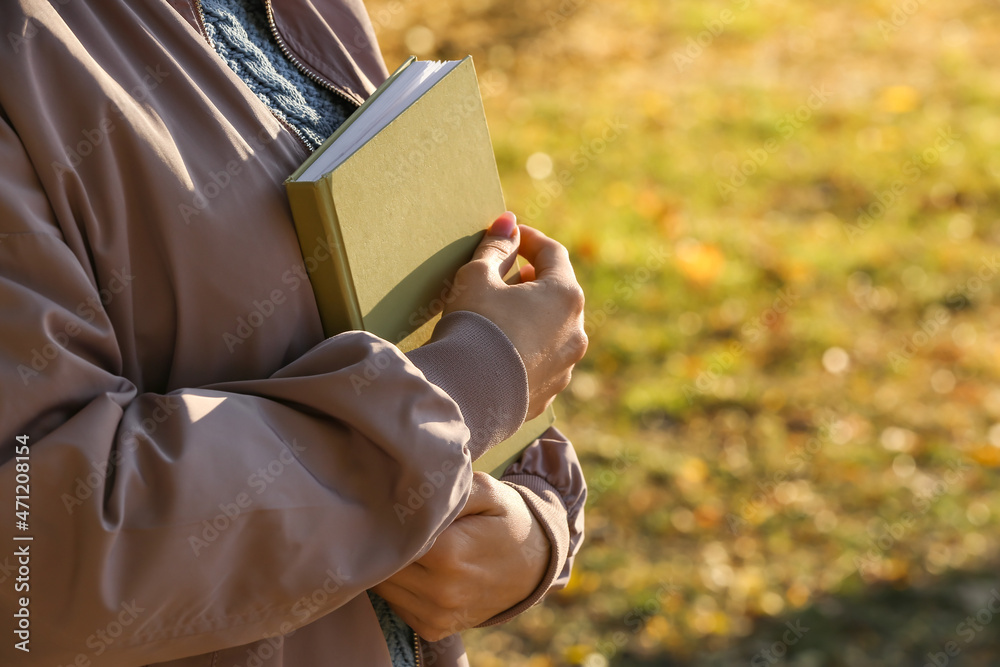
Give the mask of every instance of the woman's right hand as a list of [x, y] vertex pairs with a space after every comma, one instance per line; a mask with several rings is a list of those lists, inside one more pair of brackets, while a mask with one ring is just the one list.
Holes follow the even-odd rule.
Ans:
[[[469, 262], [457, 271], [451, 300], [444, 312], [467, 310], [488, 318], [505, 333], [519, 353], [527, 371], [529, 390], [528, 419], [538, 416], [569, 383], [573, 366], [584, 356], [589, 343], [583, 327], [584, 293], [576, 279], [566, 248], [531, 227], [517, 224], [513, 213], [506, 212], [493, 223]], [[503, 278], [519, 254], [530, 263], [520, 269], [520, 283], [511, 285], [504, 282]]]

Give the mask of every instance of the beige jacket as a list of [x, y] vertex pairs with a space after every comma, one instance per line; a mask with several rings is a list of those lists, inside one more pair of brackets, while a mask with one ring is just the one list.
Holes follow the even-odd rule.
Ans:
[[[217, 56], [202, 34], [197, 5], [181, 0], [13, 0], [0, 4], [0, 507], [0, 665], [16, 665], [389, 666], [388, 652], [365, 591], [422, 555], [462, 508], [471, 488], [471, 460], [519, 427], [527, 407], [526, 373], [515, 349], [493, 323], [469, 312], [443, 320], [432, 343], [408, 355], [367, 333], [353, 332], [324, 340], [306, 268], [326, 257], [301, 258], [281, 183], [308, 151]], [[274, 8], [274, 26], [289, 54], [319, 80], [357, 103], [387, 76], [366, 13], [358, 0], [286, 0]], [[582, 535], [583, 478], [570, 444], [555, 431], [531, 446], [505, 477], [542, 522], [553, 546], [548, 573], [533, 597], [490, 622], [502, 622], [537, 601], [551, 586], [564, 584]], [[464, 665], [462, 642], [457, 637], [420, 648], [422, 664]]]

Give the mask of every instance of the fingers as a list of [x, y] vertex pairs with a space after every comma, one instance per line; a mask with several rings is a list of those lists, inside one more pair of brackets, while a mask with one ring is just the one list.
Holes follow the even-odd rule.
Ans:
[[373, 587], [374, 591], [391, 603], [403, 603], [399, 596], [419, 589], [420, 582], [426, 578], [428, 569], [419, 560], [411, 563], [397, 572], [388, 579]]
[[[452, 615], [436, 607], [422, 595], [417, 593], [406, 585], [400, 585], [390, 581], [385, 581], [371, 589], [386, 601], [399, 617], [420, 636], [430, 641], [436, 641], [465, 628], [459, 627]], [[394, 579], [401, 573], [397, 573]]]
[[553, 279], [563, 282], [576, 283], [575, 274], [569, 259], [568, 253], [564, 246], [537, 230], [526, 225], [518, 225], [521, 233], [519, 253], [534, 267], [535, 276], [537, 280]]
[[470, 514], [458, 519], [438, 536], [430, 550], [420, 558], [379, 584], [374, 589], [418, 635], [433, 641], [481, 623], [526, 597], [542, 578], [551, 557], [551, 546], [540, 524], [517, 491], [485, 474], [476, 472], [466, 512], [494, 511], [494, 505], [503, 505], [503, 516], [488, 516], [481, 513]]
[[513, 265], [517, 262], [518, 254], [515, 249], [506, 259], [502, 261], [497, 271], [498, 275], [508, 284], [517, 284], [507, 281], [508, 273], [512, 279], [517, 279], [519, 276], [519, 271], [511, 272]]
[[508, 211], [497, 218], [487, 231], [486, 235], [474, 252], [472, 261], [484, 261], [498, 270], [498, 274], [502, 277], [516, 259], [520, 233], [514, 213]]
[[476, 471], [473, 477], [472, 491], [465, 506], [457, 518], [468, 515], [479, 514], [497, 516], [503, 514], [502, 495], [502, 483], [496, 480], [486, 473]]
[[586, 349], [586, 339], [582, 326], [582, 318], [585, 302], [584, 293], [575, 276], [568, 252], [564, 246], [535, 229], [524, 225], [520, 225], [522, 233], [519, 253], [529, 261], [531, 265], [521, 268], [522, 283], [548, 284], [557, 286], [555, 293], [558, 297], [562, 307], [562, 311], [580, 319], [579, 326], [572, 345], [575, 354], [578, 350], [579, 354], [573, 362], [579, 361]]
[[520, 267], [519, 274], [519, 282], [524, 283], [534, 281], [536, 278], [535, 270], [533, 266], [529, 264]]
[[482, 577], [481, 573], [472, 574], [447, 568], [430, 569], [418, 566], [419, 562], [415, 562], [373, 588], [374, 592], [386, 600], [404, 622], [425, 639], [435, 641], [475, 625], [482, 619], [471, 617], [470, 610], [475, 599], [474, 579]]

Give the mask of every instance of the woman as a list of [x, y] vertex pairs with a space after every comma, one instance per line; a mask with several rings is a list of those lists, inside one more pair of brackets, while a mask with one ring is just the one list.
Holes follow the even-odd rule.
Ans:
[[[352, 332], [324, 340], [281, 182], [387, 75], [361, 2], [142, 1], [20, 0], [0, 7], [8, 47], [0, 52], [0, 299], [3, 304], [2, 492], [26, 506], [21, 515], [4, 514], [5, 533], [20, 538], [0, 593], [17, 641], [0, 643], [2, 664], [352, 665], [465, 664], [458, 629], [510, 619], [565, 580], [582, 536], [584, 484], [572, 447], [554, 429], [531, 446], [500, 482], [470, 471], [472, 461], [550, 403], [585, 350], [581, 293], [561, 245], [503, 215], [459, 276], [467, 287], [446, 312], [430, 343], [407, 355], [371, 334]], [[499, 266], [518, 249], [532, 264], [526, 285], [508, 287], [499, 279]], [[403, 521], [395, 509], [430, 483], [435, 490]], [[350, 380], [374, 362], [382, 371], [361, 393]]]

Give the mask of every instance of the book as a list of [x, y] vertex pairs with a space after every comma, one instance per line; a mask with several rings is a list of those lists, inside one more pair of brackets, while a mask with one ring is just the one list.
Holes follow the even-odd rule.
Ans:
[[[366, 330], [408, 351], [427, 341], [451, 293], [455, 272], [470, 259], [489, 225], [506, 210], [473, 61], [471, 55], [459, 61], [418, 61], [412, 56], [383, 83], [285, 182], [295, 226], [327, 337], [351, 330]], [[472, 467], [498, 477], [520, 453], [555, 421], [551, 407], [477, 460]]]

